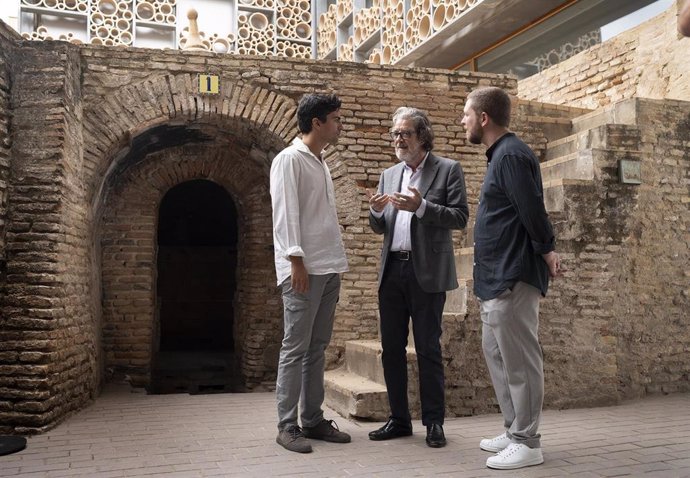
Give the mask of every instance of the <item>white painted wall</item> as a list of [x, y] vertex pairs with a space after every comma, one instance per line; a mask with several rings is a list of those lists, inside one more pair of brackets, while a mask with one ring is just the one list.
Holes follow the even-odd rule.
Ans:
[[2, 0], [0, 3], [0, 19], [16, 30], [18, 30], [18, 24], [19, 2], [18, 0]]

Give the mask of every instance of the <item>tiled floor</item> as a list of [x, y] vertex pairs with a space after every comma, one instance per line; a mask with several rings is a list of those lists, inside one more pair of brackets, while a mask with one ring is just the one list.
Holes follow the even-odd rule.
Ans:
[[273, 393], [194, 395], [148, 395], [120, 387], [109, 387], [94, 404], [70, 418], [50, 432], [30, 438], [25, 451], [0, 457], [0, 476], [43, 477], [105, 477], [308, 476], [321, 477], [354, 476], [396, 477], [444, 475], [458, 477], [602, 477], [625, 476], [690, 477], [690, 393], [651, 397], [613, 407], [544, 412], [541, 430], [545, 460], [543, 465], [518, 471], [491, 471], [484, 466], [489, 454], [478, 449], [478, 440], [501, 432], [500, 415], [448, 419], [445, 425], [448, 446], [433, 450], [425, 445], [423, 426], [415, 421], [415, 436], [384, 442], [371, 442], [366, 434], [380, 424], [348, 421], [329, 412], [327, 418], [336, 418], [341, 429], [352, 434], [353, 440], [349, 445], [313, 442], [314, 452], [306, 455], [288, 452], [275, 444], [275, 403]]

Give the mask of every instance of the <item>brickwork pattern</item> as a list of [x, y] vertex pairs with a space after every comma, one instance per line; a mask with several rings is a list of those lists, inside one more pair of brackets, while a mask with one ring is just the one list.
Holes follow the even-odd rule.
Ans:
[[[318, 82], [322, 82], [321, 91], [337, 91], [343, 101], [344, 133], [338, 145], [327, 157], [335, 183], [339, 215], [350, 263], [350, 272], [345, 273], [328, 360], [329, 368], [341, 362], [345, 341], [378, 337], [376, 289], [381, 240], [369, 230], [365, 187], [375, 188], [382, 170], [393, 164], [392, 149], [387, 133], [392, 112], [407, 99], [400, 91], [422, 87], [419, 97], [434, 120], [438, 153], [463, 160], [463, 168], [483, 172], [485, 160], [481, 151], [465, 142], [457, 113], [467, 92], [480, 82], [499, 84], [509, 89], [514, 88], [514, 80], [502, 77], [434, 72], [374, 69], [360, 66], [329, 68], [313, 63], [309, 69], [302, 63], [271, 60], [246, 60], [178, 55], [160, 52], [147, 70], [136, 52], [116, 53], [94, 48], [83, 51], [88, 74], [84, 86], [85, 110], [85, 165], [89, 173], [85, 177], [91, 195], [109, 189], [109, 178], [102, 186], [103, 177], [117, 158], [115, 154], [104, 158], [102, 151], [115, 151], [142, 131], [172, 121], [190, 124], [230, 122], [219, 130], [237, 130], [236, 137], [247, 141], [246, 148], [269, 159], [296, 135], [294, 116], [296, 99]], [[252, 338], [243, 336], [244, 343], [264, 352], [262, 358], [243, 352], [243, 371], [250, 387], [261, 385], [272, 386], [280, 340], [280, 320], [271, 304], [280, 303], [279, 292], [264, 281], [258, 289], [265, 302], [256, 306], [263, 312], [239, 318], [239, 327], [250, 327], [258, 333]], [[117, 351], [115, 340], [107, 343], [106, 366], [119, 376], [136, 374], [138, 384], [147, 376], [146, 353], [131, 363], [121, 358], [131, 353], [128, 346]], [[221, 96], [201, 97], [195, 93], [196, 74], [208, 70], [222, 71]], [[433, 97], [440, 92], [449, 97], [455, 106], [450, 109], [433, 104]], [[468, 172], [468, 185], [476, 196], [481, 179]], [[151, 333], [139, 337], [138, 349], [149, 350]], [[256, 170], [257, 178], [267, 182], [269, 160], [265, 160], [263, 172]], [[108, 267], [104, 258], [104, 294], [114, 282], [105, 279]], [[270, 230], [266, 229], [261, 244], [270, 244]], [[535, 130], [533, 137], [544, 143], [543, 134]], [[266, 209], [262, 221], [270, 221], [270, 210]], [[109, 311], [103, 322], [108, 329], [111, 316]], [[391, 81], [402, 85], [400, 90], [391, 89]], [[458, 245], [465, 238], [462, 232], [457, 234]], [[366, 87], [360, 80], [363, 74], [368, 78]], [[122, 168], [117, 166], [112, 175], [120, 174]], [[218, 137], [219, 133], [208, 133], [208, 137]], [[268, 270], [267, 277], [274, 278], [273, 272]], [[268, 314], [273, 318], [255, 319]], [[273, 332], [258, 332], [262, 327]], [[106, 341], [114, 334], [108, 330]]]
[[[134, 478], [191, 478], [214, 477], [263, 478], [269, 476], [390, 477], [450, 476], [461, 478], [492, 478], [505, 476], [555, 478], [644, 477], [667, 478], [688, 477], [690, 473], [690, 394], [648, 397], [618, 406], [569, 410], [546, 410], [543, 414], [541, 427], [544, 464], [515, 472], [500, 472], [486, 468], [485, 463], [490, 454], [479, 449], [479, 440], [497, 435], [503, 423], [499, 414], [447, 419], [444, 428], [448, 443], [443, 449], [430, 450], [424, 442], [425, 428], [418, 419], [413, 421], [414, 436], [383, 442], [371, 442], [366, 433], [381, 426], [382, 422], [356, 422], [335, 417], [334, 412], [326, 409], [326, 418], [336, 418], [339, 428], [352, 435], [352, 442], [344, 445], [312, 440], [314, 452], [306, 456], [286, 451], [275, 443], [275, 395], [270, 393], [191, 395], [182, 394], [150, 395], [134, 393], [126, 387], [109, 386], [95, 404], [69, 419], [61, 426], [42, 435], [30, 437], [26, 450], [2, 458], [1, 477], [64, 478], [87, 477]], [[581, 439], [584, 429], [588, 439]]]
[[[480, 85], [497, 85], [516, 93], [517, 81], [499, 75], [281, 59], [219, 56], [212, 54], [40, 43], [14, 46], [19, 52], [6, 67], [14, 81], [2, 117], [10, 117], [11, 148], [6, 221], [7, 280], [0, 301], [0, 432], [42, 432], [91, 399], [103, 380], [126, 380], [135, 385], [147, 385], [156, 330], [155, 273], [157, 207], [166, 190], [189, 179], [208, 179], [222, 185], [235, 200], [240, 216], [240, 254], [235, 335], [244, 380], [254, 390], [272, 386], [282, 330], [281, 305], [272, 265], [268, 172], [271, 158], [296, 136], [295, 105], [302, 93], [335, 91], [343, 98], [344, 131], [340, 143], [326, 156], [334, 178], [338, 211], [351, 269], [345, 274], [327, 366], [340, 364], [346, 340], [378, 338], [376, 287], [381, 238], [370, 232], [365, 188], [375, 188], [381, 172], [396, 161], [387, 133], [393, 111], [403, 104], [426, 109], [436, 130], [436, 154], [462, 161], [473, 218], [487, 161], [482, 147], [467, 144], [459, 118], [468, 92]], [[561, 250], [571, 270], [566, 280], [555, 283], [543, 307], [541, 335], [547, 360], [547, 406], [563, 407], [608, 403], [649, 392], [687, 390], [688, 295], [687, 208], [688, 103], [626, 103], [636, 120], [622, 125], [612, 120], [589, 128], [607, 136], [607, 149], [593, 156], [595, 179], [563, 183], [565, 208], [553, 215]], [[446, 312], [443, 339], [449, 415], [469, 415], [496, 409], [480, 346], [480, 326], [475, 299]], [[550, 142], [569, 135], [583, 109], [521, 100], [516, 105], [512, 128], [545, 159]], [[617, 161], [622, 158], [643, 160], [643, 186], [623, 186], [616, 181]], [[221, 95], [199, 96], [194, 84], [199, 73], [219, 73]], [[178, 144], [166, 143], [158, 128], [179, 128]], [[469, 231], [453, 235], [458, 250], [471, 244]]]
[[626, 396], [641, 396], [647, 393], [690, 391], [689, 373], [690, 351], [686, 345], [690, 339], [690, 272], [687, 267], [690, 262], [688, 227], [690, 223], [690, 102], [639, 99], [636, 103], [637, 122], [640, 132], [640, 153], [643, 182], [637, 195], [633, 218], [627, 226], [625, 264], [624, 274], [616, 279], [621, 291], [628, 294], [628, 307], [619, 318], [619, 345], [616, 353], [619, 364], [619, 374]]
[[30, 47], [27, 56], [17, 55], [13, 60], [12, 114], [11, 125], [10, 199], [7, 211], [7, 281], [1, 294], [2, 322], [0, 337], [3, 352], [0, 370], [2, 389], [0, 428], [5, 429], [10, 422], [16, 431], [44, 429], [93, 397], [98, 389], [99, 374], [96, 357], [98, 331], [94, 322], [91, 288], [90, 246], [82, 186], [80, 179], [82, 153], [79, 55], [77, 50], [59, 44], [35, 51]]
[[601, 44], [576, 55], [538, 74], [519, 81], [519, 93], [521, 98], [559, 104], [595, 109], [625, 99], [636, 97], [659, 99], [668, 98], [681, 100], [690, 98], [690, 85], [687, 80], [687, 52], [690, 47], [690, 39], [681, 37], [677, 31], [677, 4], [674, 3], [667, 11], [652, 19]]
[[197, 178], [208, 178], [221, 185], [230, 193], [238, 207], [238, 221], [242, 232], [238, 263], [238, 288], [234, 299], [235, 317], [242, 318], [234, 324], [235, 350], [242, 350], [242, 371], [250, 387], [275, 378], [275, 359], [282, 336], [282, 304], [276, 291], [272, 251], [266, 247], [272, 236], [268, 182], [264, 173], [268, 158], [249, 159], [249, 152], [233, 141], [221, 139], [229, 129], [222, 127], [207, 132], [218, 139], [215, 147], [181, 146], [154, 153], [124, 170], [109, 190], [103, 208], [102, 243], [103, 297], [103, 343], [106, 365], [112, 379], [121, 380], [125, 374], [133, 385], [145, 386], [149, 383], [150, 368], [156, 316], [156, 242], [157, 212], [163, 197], [170, 188], [182, 182]]
[[5, 265], [6, 259], [5, 242], [7, 209], [11, 143], [10, 138], [10, 88], [11, 84], [10, 71], [10, 64], [14, 47], [14, 43], [18, 38], [12, 30], [4, 28], [0, 24], [0, 151], [0, 285], [5, 282]]

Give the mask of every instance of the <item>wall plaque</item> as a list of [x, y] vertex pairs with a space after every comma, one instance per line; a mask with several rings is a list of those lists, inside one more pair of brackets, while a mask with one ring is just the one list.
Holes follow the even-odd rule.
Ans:
[[637, 160], [623, 159], [618, 160], [618, 168], [619, 182], [625, 184], [642, 184], [641, 175], [641, 162]]

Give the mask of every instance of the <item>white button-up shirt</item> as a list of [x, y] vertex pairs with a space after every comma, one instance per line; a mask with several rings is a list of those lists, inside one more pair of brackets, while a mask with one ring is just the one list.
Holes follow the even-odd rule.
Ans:
[[[397, 212], [390, 249], [392, 251], [412, 251], [410, 224], [411, 226], [412, 215], [415, 214], [419, 218], [423, 217], [426, 209], [426, 200], [422, 199], [420, 206], [415, 212], [400, 210]], [[400, 192], [404, 194], [411, 194], [407, 187], [411, 186], [418, 189], [422, 171], [429, 153], [428, 151], [424, 158], [417, 168], [413, 171], [407, 164], [404, 165], [403, 174], [401, 183]], [[379, 212], [371, 210], [375, 217], [382, 217], [383, 211]]]
[[280, 152], [273, 160], [270, 173], [270, 189], [273, 211], [273, 233], [277, 281], [279, 285], [292, 274], [289, 256], [302, 256], [308, 274], [317, 275], [347, 272], [348, 266], [336, 211], [334, 188], [329, 169], [326, 163], [315, 156], [298, 137], [292, 145]]

